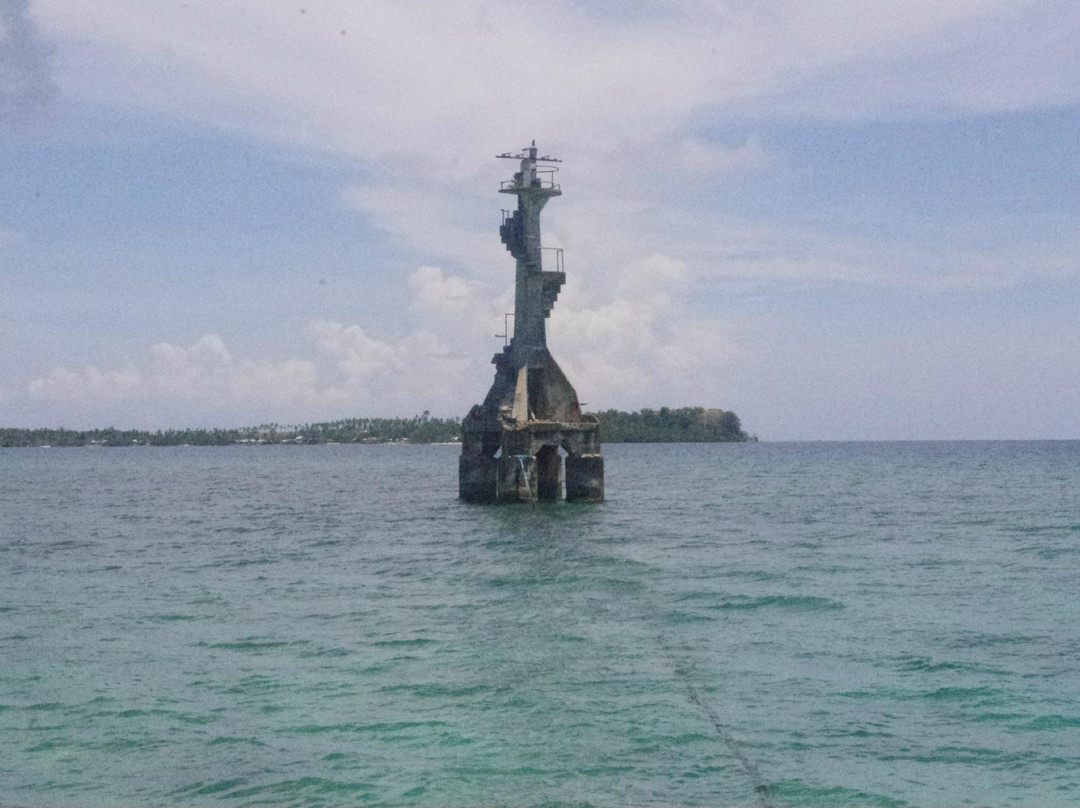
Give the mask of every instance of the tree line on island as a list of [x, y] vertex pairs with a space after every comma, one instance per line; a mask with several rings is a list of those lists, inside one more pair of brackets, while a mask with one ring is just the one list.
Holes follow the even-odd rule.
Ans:
[[[110, 428], [89, 430], [0, 428], [0, 447], [169, 446], [366, 443], [454, 443], [460, 440], [461, 421], [457, 418], [433, 418], [427, 411], [411, 418], [360, 418], [299, 425], [264, 424], [256, 427], [143, 431]], [[743, 431], [739, 417], [733, 411], [695, 407], [672, 409], [663, 407], [658, 410], [643, 409], [639, 412], [606, 411], [594, 414], [599, 420], [601, 441], [607, 443], [679, 442], [732, 442], [757, 440]]]

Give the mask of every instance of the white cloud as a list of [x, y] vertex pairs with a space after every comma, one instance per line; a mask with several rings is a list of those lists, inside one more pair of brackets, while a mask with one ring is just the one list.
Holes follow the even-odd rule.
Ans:
[[[75, 97], [152, 109], [268, 139], [362, 159], [368, 179], [343, 191], [342, 200], [429, 262], [449, 263], [465, 280], [501, 283], [506, 257], [494, 235], [495, 209], [489, 193], [509, 166], [479, 160], [539, 134], [544, 150], [573, 146], [574, 201], [559, 202], [546, 222], [577, 266], [619, 266], [653, 249], [680, 258], [698, 275], [743, 280], [827, 280], [902, 283], [917, 269], [882, 251], [787, 225], [756, 225], [682, 199], [702, 178], [768, 167], [774, 160], [758, 135], [720, 144], [702, 136], [708, 121], [724, 115], [794, 113], [845, 118], [952, 114], [1076, 101], [1080, 88], [1080, 6], [1024, 0], [921, 0], [889, 4], [842, 1], [761, 0], [728, 3], [655, 1], [646, 6], [656, 13], [601, 13], [574, 3], [512, 3], [496, 10], [483, 0], [420, 6], [386, 0], [359, 5], [343, 0], [313, 0], [302, 7], [237, 0], [192, 0], [185, 4], [149, 4], [135, 0], [102, 0], [91, 8], [54, 0], [38, 0], [35, 13], [59, 44], [64, 88]], [[545, 58], [521, 58], [523, 35]]]
[[288, 360], [278, 363], [235, 360], [219, 335], [205, 335], [187, 348], [162, 342], [151, 346], [149, 360], [140, 367], [134, 364], [120, 369], [103, 370], [91, 364], [77, 368], [60, 367], [29, 383], [28, 392], [33, 396], [56, 401], [117, 403], [139, 400], [186, 401], [209, 407], [232, 403], [257, 402], [302, 406], [320, 402], [320, 391], [313, 364], [297, 360]]
[[[409, 275], [414, 310], [424, 315], [425, 327], [397, 339], [386, 339], [360, 326], [325, 320], [310, 321], [303, 332], [304, 345], [291, 357], [273, 362], [237, 356], [219, 335], [207, 334], [187, 346], [161, 342], [152, 345], [146, 359], [119, 368], [59, 367], [29, 383], [28, 392], [33, 398], [62, 403], [156, 407], [184, 405], [191, 413], [247, 414], [253, 420], [281, 419], [279, 413], [304, 413], [306, 418], [352, 414], [391, 414], [423, 409], [445, 414], [463, 414], [472, 403], [482, 399], [493, 377], [488, 359], [499, 347], [492, 334], [503, 323], [496, 311], [510, 304], [507, 295], [476, 295], [467, 281], [433, 266], [422, 266]], [[692, 279], [685, 263], [656, 252], [610, 269], [611, 288], [592, 296], [570, 285], [554, 310], [549, 331], [553, 351], [587, 401], [612, 403], [630, 398], [652, 404], [657, 386], [678, 388], [696, 373], [708, 376], [733, 349], [722, 322], [674, 316], [673, 301], [688, 292]]]
[[[95, 59], [110, 61], [111, 82], [101, 83], [91, 70], [75, 76], [71, 62], [63, 80], [77, 96], [145, 105], [320, 148], [393, 162], [408, 154], [444, 153], [454, 165], [471, 150], [504, 149], [530, 131], [561, 141], [590, 142], [603, 154], [606, 144], [677, 143], [687, 119], [705, 109], [788, 98], [812, 87], [819, 111], [847, 116], [857, 108], [882, 113], [881, 98], [921, 100], [925, 109], [969, 110], [1076, 98], [1075, 74], [1078, 15], [1069, 4], [1005, 0], [925, 0], [888, 4], [841, 0], [671, 4], [662, 19], [635, 19], [631, 13], [598, 14], [576, 4], [510, 2], [495, 10], [484, 0], [417, 6], [408, 3], [314, 0], [299, 7], [237, 0], [192, 0], [185, 4], [148, 4], [134, 0], [103, 0], [85, 8], [58, 0], [38, 0], [36, 12], [53, 38]], [[937, 59], [940, 75], [928, 86], [916, 68]], [[1036, 42], [1048, 43], [1058, 59], [1051, 68]], [[528, 43], [541, 50], [543, 58], [520, 58]], [[849, 93], [852, 74], [859, 75], [860, 98]], [[991, 82], [1005, 91], [988, 91]]]
[[409, 286], [416, 296], [418, 306], [437, 313], [451, 313], [465, 311], [471, 302], [472, 290], [470, 284], [460, 277], [444, 274], [440, 267], [423, 266], [413, 272], [409, 278]]
[[[450, 351], [438, 337], [428, 332], [417, 332], [397, 341], [384, 341], [366, 334], [362, 328], [328, 321], [312, 321], [305, 331], [308, 357], [294, 357], [274, 362], [235, 357], [219, 335], [205, 335], [187, 347], [161, 342], [151, 346], [147, 360], [116, 369], [102, 369], [96, 366], [60, 367], [28, 383], [30, 397], [51, 402], [96, 405], [136, 404], [149, 409], [184, 405], [189, 416], [204, 421], [211, 414], [244, 415], [262, 420], [286, 413], [309, 418], [320, 416], [395, 414], [418, 406], [442, 412], [455, 412], [465, 406], [455, 398], [461, 377], [468, 375], [468, 361]], [[323, 359], [330, 359], [331, 365], [322, 368]]]
[[27, 389], [32, 395], [50, 399], [80, 403], [90, 400], [124, 401], [137, 396], [143, 390], [143, 381], [139, 372], [133, 368], [103, 371], [94, 365], [86, 365], [81, 368], [73, 369], [64, 367], [56, 368], [46, 376], [33, 380]]
[[694, 281], [686, 263], [656, 252], [611, 268], [601, 291], [588, 292], [582, 284], [569, 283], [550, 318], [549, 341], [553, 353], [581, 395], [593, 407], [656, 406], [658, 401], [706, 399], [714, 405], [721, 401], [724, 365], [738, 349], [731, 329], [721, 318], [686, 315], [682, 309], [683, 299], [694, 290]]
[[425, 331], [417, 332], [395, 342], [384, 341], [368, 336], [360, 326], [347, 326], [331, 321], [315, 321], [308, 327], [318, 347], [334, 359], [341, 374], [343, 386], [352, 389], [375, 380], [395, 387], [394, 396], [406, 390], [413, 394], [429, 388], [445, 389], [445, 382], [454, 377], [460, 360], [436, 335]]

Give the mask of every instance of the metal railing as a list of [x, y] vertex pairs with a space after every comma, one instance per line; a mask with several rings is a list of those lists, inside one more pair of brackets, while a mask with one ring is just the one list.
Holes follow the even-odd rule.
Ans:
[[[558, 169], [557, 167], [545, 167], [536, 169], [536, 178], [531, 186], [533, 188], [539, 188], [547, 190], [561, 190], [560, 185], [554, 181], [554, 176]], [[515, 190], [527, 187], [519, 184], [517, 179], [501, 180], [500, 187], [500, 191]]]
[[513, 312], [504, 313], [504, 329], [502, 334], [494, 334], [495, 338], [504, 338], [504, 347], [509, 345], [510, 340], [512, 337], [512, 333], [508, 323], [515, 316]]
[[553, 270], [548, 269], [547, 271], [551, 271], [564, 272], [564, 263], [563, 248], [551, 247], [541, 247], [541, 252], [542, 270], [546, 269], [544, 258], [544, 253], [553, 252], [555, 253], [555, 269]]

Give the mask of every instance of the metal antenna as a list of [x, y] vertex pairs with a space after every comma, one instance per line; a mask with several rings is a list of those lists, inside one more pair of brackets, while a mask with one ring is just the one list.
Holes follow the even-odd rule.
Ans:
[[531, 146], [521, 149], [519, 153], [506, 152], [495, 155], [496, 158], [521, 160], [530, 159], [539, 162], [548, 162], [555, 163], [562, 162], [562, 160], [548, 155], [538, 157], [536, 153], [537, 149], [535, 139], [531, 141]]

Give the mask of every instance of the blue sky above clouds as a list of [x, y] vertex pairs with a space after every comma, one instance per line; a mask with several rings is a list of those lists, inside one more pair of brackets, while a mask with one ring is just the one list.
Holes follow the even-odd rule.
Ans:
[[551, 348], [591, 408], [697, 405], [735, 408], [749, 429], [768, 439], [1077, 437], [1080, 431], [1080, 250], [1077, 184], [1080, 166], [1080, 6], [1021, 0], [681, 2], [333, 2], [0, 0], [0, 424], [20, 426], [177, 426], [309, 421], [366, 415], [462, 414], [487, 391], [503, 313], [511, 308], [513, 262], [498, 241], [499, 183], [513, 166], [492, 156], [536, 138], [542, 150], [562, 156], [563, 195], [545, 213], [546, 242], [565, 249], [568, 280], [549, 324]]

